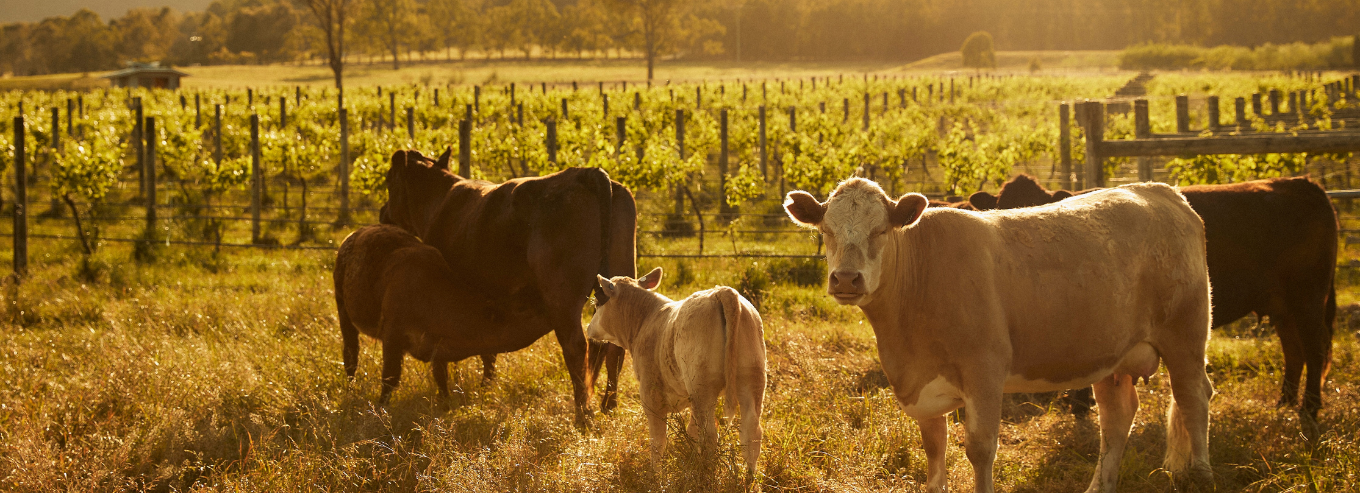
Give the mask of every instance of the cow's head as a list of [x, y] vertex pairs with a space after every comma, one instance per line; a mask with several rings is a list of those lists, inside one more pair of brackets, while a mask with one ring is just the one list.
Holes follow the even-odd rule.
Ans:
[[413, 150], [398, 150], [392, 156], [386, 179], [388, 201], [380, 214], [380, 221], [385, 224], [394, 224], [418, 236], [423, 237], [430, 218], [452, 186], [460, 178], [448, 172], [450, 151], [446, 151], [438, 160], [432, 160]]
[[996, 196], [986, 192], [978, 192], [970, 197], [970, 201], [978, 210], [1009, 209], [1038, 206], [1053, 203], [1071, 197], [1072, 193], [1065, 190], [1060, 190], [1051, 192], [1046, 189], [1032, 176], [1025, 174], [1021, 174], [1004, 183]]
[[814, 227], [822, 233], [826, 246], [829, 276], [828, 291], [839, 303], [857, 305], [867, 302], [879, 286], [882, 276], [881, 269], [884, 250], [889, 243], [889, 234], [900, 228], [914, 224], [928, 205], [928, 200], [922, 195], [914, 193], [907, 194], [895, 201], [888, 197], [878, 184], [861, 178], [852, 178], [841, 183], [825, 203], [819, 202], [811, 195], [802, 191], [790, 192], [784, 204], [785, 209], [794, 222], [804, 227]]
[[648, 298], [656, 298], [651, 292], [657, 287], [662, 276], [662, 269], [658, 267], [637, 280], [624, 276], [620, 276], [609, 279], [597, 275], [597, 282], [609, 301], [598, 304], [595, 312], [587, 328], [587, 337], [593, 340], [611, 343], [632, 351], [630, 344], [646, 313], [639, 313], [650, 305], [644, 301]]

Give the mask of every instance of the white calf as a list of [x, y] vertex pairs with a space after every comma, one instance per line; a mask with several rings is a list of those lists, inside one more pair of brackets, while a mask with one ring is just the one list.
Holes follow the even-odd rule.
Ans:
[[662, 270], [658, 268], [638, 280], [622, 277], [597, 279], [609, 300], [598, 306], [586, 332], [589, 338], [619, 345], [632, 354], [650, 434], [652, 463], [657, 466], [666, 448], [666, 414], [691, 408], [693, 417], [687, 429], [690, 436], [702, 442], [706, 457], [716, 451], [717, 441], [715, 410], [718, 396], [726, 391], [725, 416], [730, 418], [741, 410], [740, 439], [749, 477], [754, 474], [760, 450], [762, 432], [759, 422], [766, 380], [766, 363], [762, 320], [752, 305], [731, 287], [720, 287], [698, 292], [681, 301], [675, 301], [652, 291], [660, 281]]

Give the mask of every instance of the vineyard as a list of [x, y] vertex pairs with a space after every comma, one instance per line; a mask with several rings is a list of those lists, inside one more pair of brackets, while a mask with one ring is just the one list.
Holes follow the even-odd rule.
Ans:
[[[393, 150], [412, 148], [436, 155], [448, 148], [472, 177], [494, 181], [548, 173], [570, 166], [602, 167], [644, 199], [641, 255], [761, 254], [761, 239], [788, 228], [777, 205], [785, 190], [802, 189], [823, 195], [839, 180], [856, 173], [882, 182], [892, 194], [916, 190], [938, 198], [957, 197], [998, 185], [1016, 172], [1028, 172], [1057, 185], [1081, 182], [1084, 138], [1076, 127], [1066, 150], [1060, 149], [1059, 102], [1110, 97], [1129, 81], [1127, 75], [1024, 77], [988, 75], [863, 75], [651, 85], [621, 83], [366, 87], [344, 93], [344, 124], [335, 89], [272, 88], [201, 92], [115, 89], [91, 92], [9, 92], [0, 97], [0, 114], [24, 116], [29, 210], [37, 217], [31, 237], [77, 242], [86, 253], [109, 241], [330, 249], [350, 224], [372, 222], [385, 194], [384, 177]], [[1158, 75], [1148, 85], [1153, 132], [1176, 131], [1175, 94], [1323, 93], [1328, 76], [1312, 73], [1287, 75]], [[1350, 166], [1337, 156], [1308, 157], [1301, 154], [1174, 159], [1158, 169], [1156, 178], [1185, 184], [1312, 172], [1349, 182]], [[14, 119], [6, 117], [0, 139], [5, 183], [14, 183]], [[1331, 128], [1330, 114], [1354, 105], [1354, 99], [1314, 98], [1306, 111]], [[1132, 138], [1132, 113], [1109, 114], [1104, 139]], [[1116, 184], [1138, 176], [1132, 158], [1105, 160], [1106, 175]], [[1299, 130], [1267, 112], [1252, 115], [1254, 131], [1294, 132]], [[728, 236], [726, 248], [705, 247], [698, 232]], [[1205, 103], [1197, 97], [1190, 124], [1204, 128]], [[1059, 154], [1072, 154], [1071, 176], [1060, 176]], [[1328, 171], [1309, 170], [1310, 162]], [[814, 241], [805, 254], [818, 252]]]

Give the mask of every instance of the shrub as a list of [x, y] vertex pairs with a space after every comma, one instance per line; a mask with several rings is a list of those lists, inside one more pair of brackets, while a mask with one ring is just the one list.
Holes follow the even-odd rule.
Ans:
[[995, 68], [996, 64], [995, 59], [993, 38], [988, 32], [982, 31], [978, 31], [971, 34], [965, 41], [961, 49], [964, 67], [987, 68]]

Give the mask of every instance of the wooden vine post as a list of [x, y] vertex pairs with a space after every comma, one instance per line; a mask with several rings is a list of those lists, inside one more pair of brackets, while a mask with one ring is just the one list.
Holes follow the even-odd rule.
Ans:
[[13, 266], [15, 274], [19, 276], [25, 275], [27, 270], [27, 215], [26, 168], [25, 118], [21, 115], [13, 118], [13, 131], [15, 190], [13, 221]]

